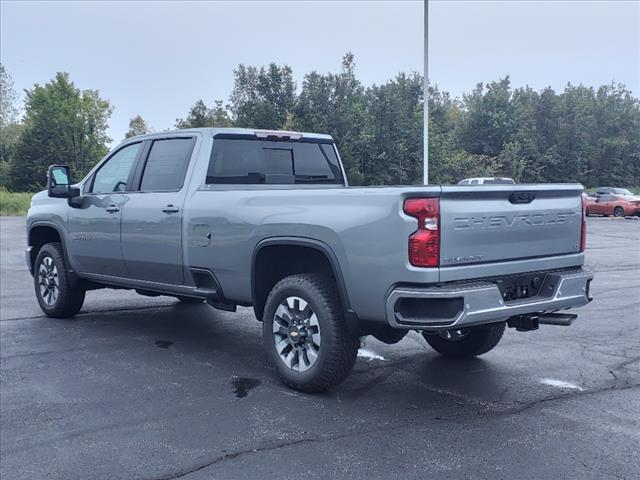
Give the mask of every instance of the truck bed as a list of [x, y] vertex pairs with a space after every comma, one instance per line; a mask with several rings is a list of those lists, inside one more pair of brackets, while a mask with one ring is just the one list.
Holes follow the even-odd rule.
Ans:
[[[266, 239], [280, 236], [310, 238], [320, 242], [335, 254], [351, 304], [362, 318], [385, 321], [385, 300], [390, 290], [397, 285], [433, 285], [446, 282], [578, 266], [583, 265], [584, 257], [580, 251], [582, 186], [578, 185], [520, 185], [377, 187], [279, 186], [263, 185], [256, 187], [209, 185], [197, 190], [188, 202], [186, 228], [190, 266], [211, 268], [224, 286], [226, 296], [240, 302], [251, 303], [250, 279], [252, 258], [257, 245]], [[407, 251], [408, 238], [417, 229], [417, 220], [403, 213], [404, 200], [418, 197], [439, 197], [441, 238], [440, 266], [433, 268], [413, 267], [409, 261]], [[214, 250], [202, 247], [202, 232], [213, 232]]]

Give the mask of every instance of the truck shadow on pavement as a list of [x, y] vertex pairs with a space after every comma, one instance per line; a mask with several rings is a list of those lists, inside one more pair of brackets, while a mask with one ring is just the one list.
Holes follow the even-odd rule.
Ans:
[[[408, 403], [412, 405], [432, 405], [434, 395], [448, 400], [474, 404], [497, 402], [502, 399], [508, 379], [501, 376], [501, 366], [481, 358], [463, 359], [445, 359], [430, 349], [416, 342], [403, 341], [395, 345], [386, 345], [375, 341], [375, 350], [385, 354], [381, 361], [359, 359], [351, 376], [333, 391], [320, 394], [308, 395], [290, 390], [279, 382], [274, 367], [267, 362], [262, 343], [261, 325], [248, 311], [237, 314], [216, 311], [205, 305], [175, 305], [116, 312], [89, 312], [78, 316], [70, 325], [84, 339], [93, 338], [102, 345], [110, 346], [126, 357], [128, 351], [136, 353], [132, 361], [145, 363], [142, 370], [153, 367], [154, 363], [160, 361], [171, 370], [190, 369], [194, 382], [200, 373], [213, 385], [231, 390], [238, 390], [234, 379], [252, 379], [250, 389], [258, 388], [312, 398], [316, 401], [341, 400], [355, 400], [364, 397], [371, 402], [378, 400], [387, 402], [391, 395], [398, 406]], [[87, 350], [93, 342], [87, 341]]]

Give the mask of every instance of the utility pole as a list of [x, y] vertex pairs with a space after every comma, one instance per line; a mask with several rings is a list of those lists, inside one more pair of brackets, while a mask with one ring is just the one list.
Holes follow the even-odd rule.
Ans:
[[428, 178], [428, 169], [429, 165], [428, 158], [428, 134], [429, 130], [428, 119], [428, 102], [429, 92], [428, 88], [429, 84], [428, 67], [428, 39], [429, 35], [428, 12], [429, 0], [424, 0], [424, 96], [424, 104], [423, 108], [424, 120], [424, 129], [423, 162], [423, 184], [427, 185], [429, 183]]

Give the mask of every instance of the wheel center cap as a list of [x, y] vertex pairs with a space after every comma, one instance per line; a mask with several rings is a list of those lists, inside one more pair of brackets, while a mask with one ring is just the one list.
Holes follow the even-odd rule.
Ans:
[[304, 339], [306, 337], [306, 333], [302, 330], [300, 329], [296, 326], [292, 326], [289, 330], [288, 334], [291, 341], [292, 342], [296, 344], [301, 343]]

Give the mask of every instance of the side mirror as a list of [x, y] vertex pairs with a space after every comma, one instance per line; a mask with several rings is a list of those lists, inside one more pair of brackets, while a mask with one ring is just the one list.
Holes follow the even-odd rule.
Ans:
[[70, 186], [71, 184], [70, 171], [68, 166], [57, 165], [49, 166], [48, 173], [48, 179], [47, 183], [48, 189], [48, 196], [56, 198], [69, 198], [70, 194]]

